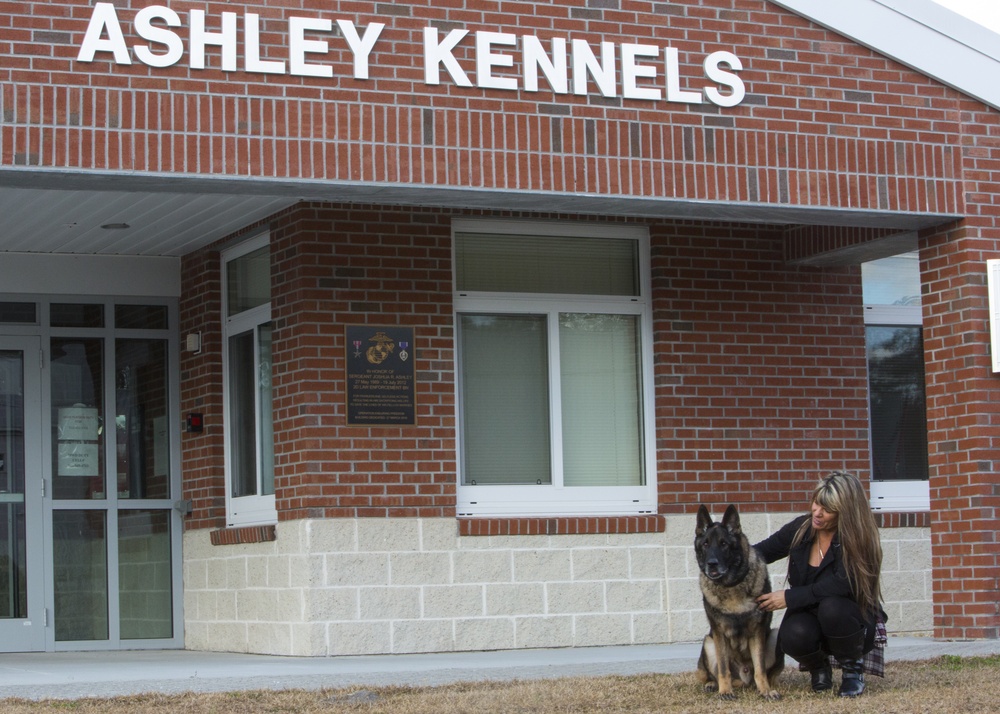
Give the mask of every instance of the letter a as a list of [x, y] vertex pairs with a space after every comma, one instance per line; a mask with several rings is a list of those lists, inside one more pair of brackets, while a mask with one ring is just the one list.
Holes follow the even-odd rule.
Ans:
[[[131, 60], [121, 27], [113, 4], [99, 2], [95, 4], [92, 16], [78, 54], [77, 61], [84, 62], [93, 62], [96, 52], [100, 51], [113, 52], [114, 60], [116, 64], [131, 65]], [[101, 36], [107, 30], [108, 39], [102, 41]]]

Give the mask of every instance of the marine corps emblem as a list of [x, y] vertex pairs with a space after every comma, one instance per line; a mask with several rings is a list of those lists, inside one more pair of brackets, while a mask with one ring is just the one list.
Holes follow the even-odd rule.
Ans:
[[387, 335], [380, 330], [375, 336], [369, 339], [370, 342], [376, 343], [367, 349], [366, 354], [368, 362], [372, 364], [380, 364], [388, 358], [392, 354], [395, 349], [395, 342]]

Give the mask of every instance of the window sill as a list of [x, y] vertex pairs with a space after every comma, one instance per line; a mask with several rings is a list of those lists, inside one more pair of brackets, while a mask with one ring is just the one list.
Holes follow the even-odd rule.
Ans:
[[913, 527], [928, 528], [931, 524], [930, 512], [924, 511], [902, 512], [896, 512], [888, 511], [882, 512], [876, 511], [872, 514], [875, 516], [876, 524], [881, 528], [902, 528]]
[[583, 535], [661, 533], [666, 530], [666, 519], [659, 515], [596, 517], [561, 517], [497, 518], [458, 518], [459, 536], [521, 536], [544, 535]]
[[[641, 516], [593, 517], [528, 517], [522, 518], [476, 517], [458, 518], [459, 535], [464, 537], [493, 536], [575, 535], [633, 534], [666, 532], [666, 518], [661, 515]], [[930, 527], [930, 512], [874, 512], [876, 523], [881, 528], [917, 528]]]
[[216, 530], [209, 533], [212, 546], [248, 544], [276, 541], [276, 527], [272, 525], [233, 527]]

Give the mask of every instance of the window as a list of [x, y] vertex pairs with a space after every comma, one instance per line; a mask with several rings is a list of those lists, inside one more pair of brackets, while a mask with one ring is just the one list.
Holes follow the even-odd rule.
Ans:
[[648, 296], [648, 239], [644, 230], [632, 228], [462, 221], [454, 226], [457, 332], [461, 445], [459, 497], [459, 515], [626, 514], [656, 512], [651, 405], [651, 323]]
[[927, 433], [920, 291], [919, 260], [915, 252], [862, 264], [869, 385], [871, 466], [872, 470], [871, 500], [876, 510], [929, 510], [929, 496]]
[[223, 358], [225, 367], [224, 389], [227, 498], [227, 520], [230, 525], [247, 525], [276, 522], [274, 486], [271, 367], [270, 258], [268, 235], [263, 235], [223, 254], [224, 332]]

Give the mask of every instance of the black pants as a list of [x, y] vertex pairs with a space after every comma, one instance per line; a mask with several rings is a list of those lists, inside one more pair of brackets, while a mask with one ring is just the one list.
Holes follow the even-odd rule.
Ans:
[[[783, 652], [796, 660], [800, 660], [820, 651], [836, 656], [848, 653], [831, 651], [829, 638], [840, 638], [852, 635], [866, 628], [863, 651], [868, 652], [874, 647], [875, 622], [866, 622], [856, 601], [846, 598], [833, 597], [822, 600], [817, 606], [807, 609], [790, 611], [785, 614], [779, 629], [779, 645]], [[836, 650], [836, 639], [831, 642]]]

